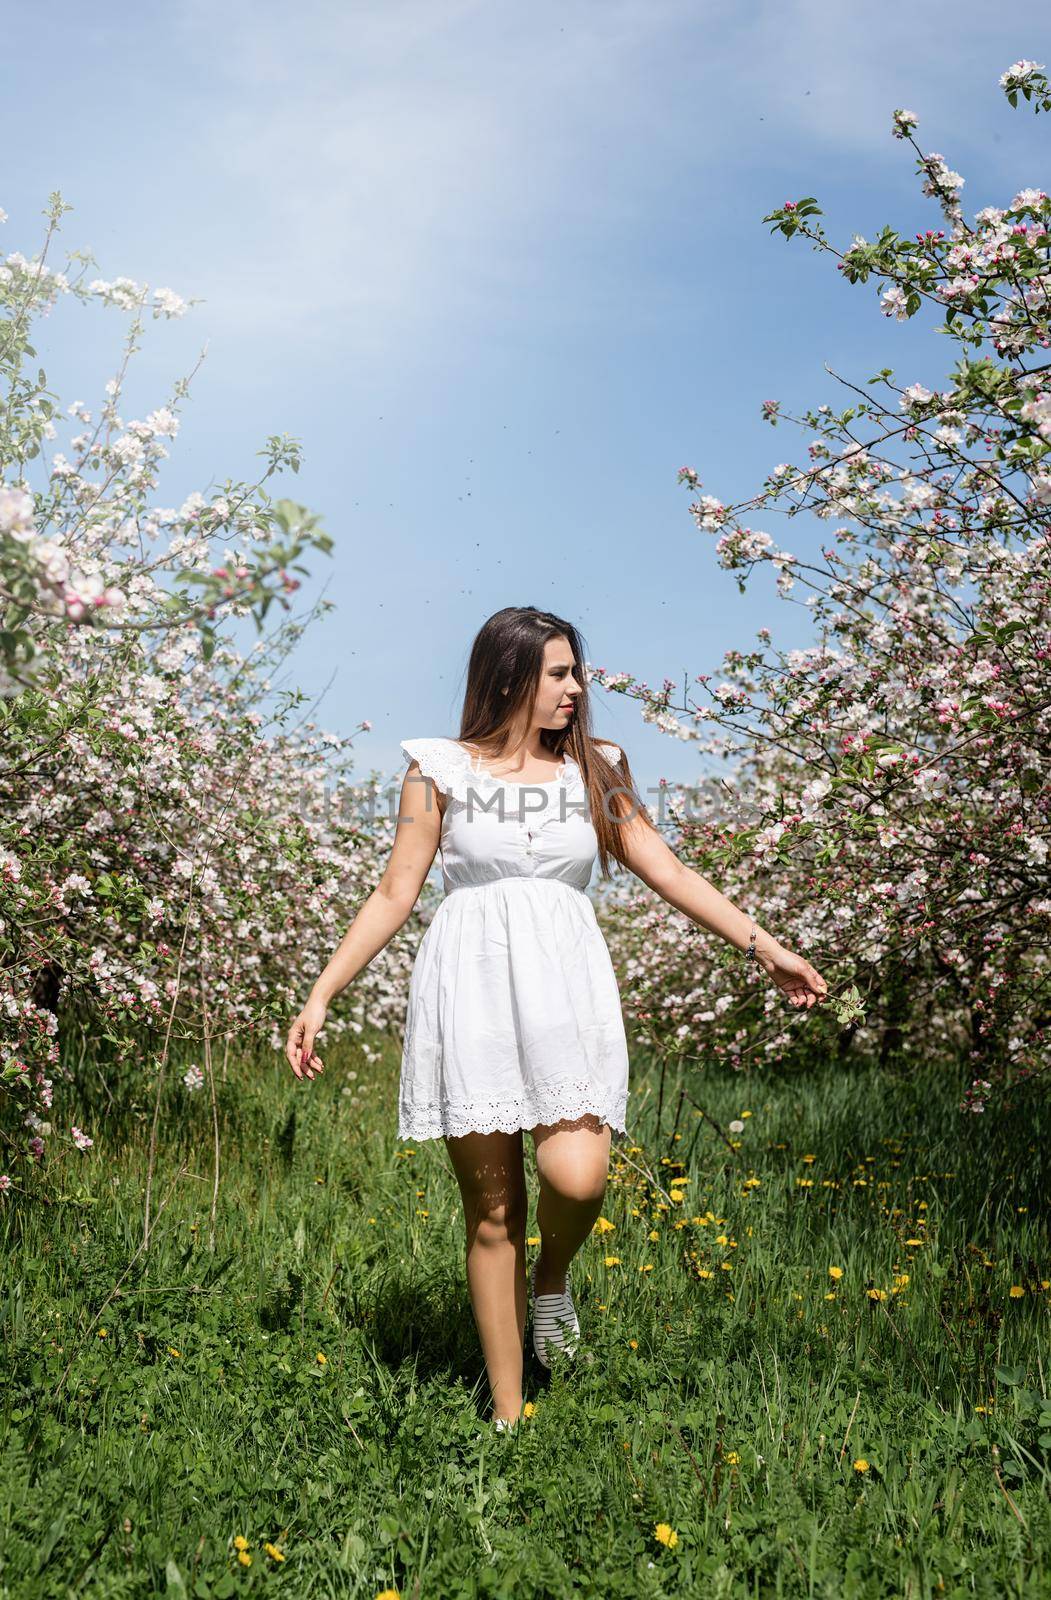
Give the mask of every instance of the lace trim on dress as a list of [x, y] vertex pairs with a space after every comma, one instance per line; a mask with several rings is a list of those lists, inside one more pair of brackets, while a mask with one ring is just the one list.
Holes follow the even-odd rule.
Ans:
[[[537, 787], [554, 789], [573, 783], [580, 772], [576, 762], [566, 754], [564, 770], [555, 778], [538, 785], [475, 771], [469, 754], [455, 741], [447, 737], [401, 740], [400, 746], [410, 759], [418, 762], [422, 773], [433, 781], [441, 792], [465, 803], [469, 793], [491, 792], [495, 788], [515, 789]], [[620, 759], [621, 751], [615, 744], [602, 742], [598, 747], [606, 758], [614, 764]]]
[[590, 1080], [560, 1082], [505, 1100], [476, 1099], [469, 1102], [449, 1102], [403, 1103], [399, 1108], [398, 1138], [426, 1139], [496, 1131], [510, 1132], [592, 1114], [618, 1132], [625, 1133], [626, 1091], [598, 1091]]
[[469, 768], [465, 753], [452, 740], [441, 738], [419, 738], [400, 741], [401, 748], [410, 759], [418, 762], [422, 773], [431, 779], [441, 792], [466, 803], [469, 787], [478, 793], [482, 782]]

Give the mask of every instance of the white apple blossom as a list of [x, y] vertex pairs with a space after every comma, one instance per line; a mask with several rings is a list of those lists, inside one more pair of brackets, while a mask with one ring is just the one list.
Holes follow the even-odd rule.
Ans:
[[904, 321], [908, 319], [907, 300], [907, 295], [900, 285], [895, 284], [888, 287], [883, 293], [880, 303], [884, 315], [894, 317], [899, 321]]
[[10, 486], [0, 486], [0, 532], [21, 543], [27, 542], [34, 537], [34, 498], [22, 488]]

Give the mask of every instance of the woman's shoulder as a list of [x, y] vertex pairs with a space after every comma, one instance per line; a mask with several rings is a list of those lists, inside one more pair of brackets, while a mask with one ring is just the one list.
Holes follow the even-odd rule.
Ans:
[[470, 765], [466, 753], [454, 738], [440, 736], [400, 739], [400, 747], [410, 761], [418, 763], [421, 773], [432, 780], [438, 789], [447, 794], [456, 794], [462, 788], [464, 776]]

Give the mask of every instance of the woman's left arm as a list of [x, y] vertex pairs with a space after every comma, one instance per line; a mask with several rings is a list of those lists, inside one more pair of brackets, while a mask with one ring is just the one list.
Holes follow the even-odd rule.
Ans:
[[635, 816], [619, 823], [626, 862], [630, 869], [668, 903], [743, 952], [748, 948], [753, 925], [758, 929], [755, 944], [756, 961], [796, 1007], [809, 1008], [827, 996], [828, 984], [805, 958], [788, 950], [700, 874], [680, 861], [653, 825]]

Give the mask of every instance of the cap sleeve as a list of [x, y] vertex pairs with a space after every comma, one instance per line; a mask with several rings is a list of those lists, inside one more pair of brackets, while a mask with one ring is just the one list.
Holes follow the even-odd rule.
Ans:
[[415, 738], [400, 741], [400, 746], [410, 760], [417, 761], [423, 774], [431, 779], [442, 793], [458, 798], [464, 798], [463, 791], [469, 775], [469, 763], [466, 753], [454, 740], [443, 738]]

